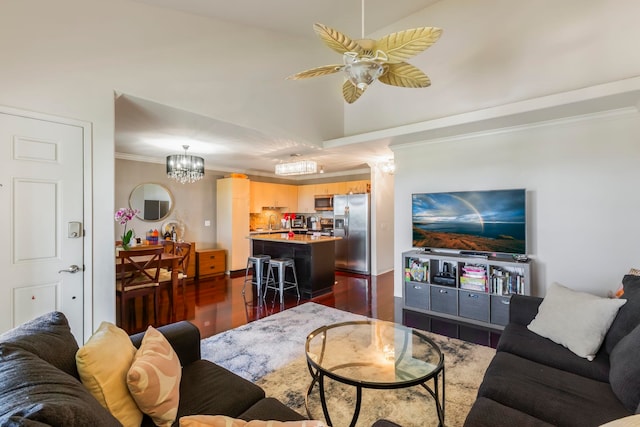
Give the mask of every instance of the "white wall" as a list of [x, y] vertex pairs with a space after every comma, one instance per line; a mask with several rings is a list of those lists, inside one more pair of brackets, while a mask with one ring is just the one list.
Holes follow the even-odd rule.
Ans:
[[[121, 159], [117, 159], [115, 165], [115, 209], [123, 207], [129, 207], [129, 196], [136, 186], [143, 183], [156, 183], [165, 186], [172, 194], [174, 206], [167, 219], [160, 221], [142, 221], [135, 218], [128, 224], [128, 229], [134, 228], [137, 237], [144, 237], [146, 231], [153, 229], [161, 230], [162, 224], [166, 221], [173, 219], [180, 220], [185, 226], [184, 240], [190, 242], [196, 242], [196, 249], [215, 247], [216, 237], [215, 221], [216, 201], [216, 180], [223, 177], [209, 171], [205, 171], [205, 176], [202, 180], [189, 184], [181, 184], [166, 177], [166, 165]], [[123, 226], [113, 220], [114, 228], [114, 239], [118, 239], [123, 230]], [[207, 227], [203, 226], [205, 220], [209, 220], [211, 225]]]
[[602, 295], [617, 288], [623, 275], [632, 267], [640, 267], [640, 227], [638, 223], [640, 200], [637, 189], [640, 178], [640, 112], [628, 111], [614, 114], [585, 117], [581, 120], [569, 120], [481, 135], [470, 135], [446, 141], [417, 143], [394, 149], [396, 165], [395, 184], [395, 246], [396, 250], [394, 292], [398, 297], [402, 295], [401, 252], [411, 249], [411, 193], [426, 192], [527, 188], [528, 250], [534, 260], [532, 293], [542, 296], [551, 282], [556, 281], [575, 289]]
[[503, 0], [442, 0], [374, 34], [373, 39], [391, 32], [424, 26], [434, 26], [443, 28], [442, 38], [426, 51], [406, 61], [426, 72], [433, 84], [425, 89], [406, 89], [375, 83], [353, 104], [345, 107], [345, 134], [350, 135], [444, 117], [587, 87], [640, 75], [640, 55], [636, 54], [640, 31], [637, 19], [640, 14], [640, 2], [636, 0], [546, 0], [525, 1]]
[[[301, 69], [335, 61], [335, 53], [313, 39], [304, 40], [197, 17], [126, 0], [3, 0], [0, 4], [0, 104], [91, 122], [93, 131], [93, 232], [94, 300], [93, 325], [115, 318], [113, 247], [114, 179], [114, 90], [267, 132], [308, 141], [319, 141], [359, 132], [391, 127], [629, 77], [640, 75], [640, 56], [635, 54], [640, 28], [636, 23], [640, 5], [636, 0], [539, 0], [519, 3], [509, 0], [443, 0], [387, 29], [395, 31], [422, 25], [439, 25], [446, 30], [438, 44], [409, 62], [425, 70], [433, 80], [432, 88], [417, 90], [374, 85], [356, 103], [345, 107], [332, 77], [292, 83], [282, 78]], [[421, 166], [412, 160], [403, 174], [400, 162], [396, 176], [396, 252], [408, 247], [401, 235], [408, 214], [402, 201], [409, 182], [426, 184]], [[560, 230], [556, 223], [551, 231], [539, 227], [537, 252], [550, 278], [553, 249], [542, 251], [542, 237]], [[548, 184], [534, 193], [546, 202], [574, 196]], [[476, 183], [493, 187], [504, 184], [512, 163], [503, 161], [505, 172], [490, 171], [489, 177]], [[532, 150], [541, 161], [537, 137], [522, 153], [503, 151], [514, 162]], [[608, 205], [629, 203], [626, 198], [598, 188], [597, 196], [607, 197]], [[531, 174], [522, 185], [534, 189], [547, 182], [543, 173]], [[628, 181], [605, 177], [603, 181], [612, 192], [619, 185], [629, 191]], [[603, 148], [595, 155], [585, 153], [587, 164], [594, 165]], [[547, 227], [547, 205], [536, 226]], [[618, 141], [629, 160], [628, 140]], [[630, 257], [628, 243], [615, 247]], [[464, 188], [479, 178], [470, 180], [453, 182]], [[582, 232], [570, 239], [587, 239]], [[568, 271], [554, 265], [553, 272]], [[535, 183], [538, 174], [544, 183]], [[627, 236], [611, 238], [617, 242]]]
[[394, 176], [383, 172], [375, 165], [371, 165], [371, 222], [372, 226], [371, 239], [371, 271], [373, 275], [379, 275], [391, 271], [394, 267], [395, 256], [394, 245]]
[[287, 137], [292, 136], [301, 141], [315, 141], [340, 136], [342, 129], [342, 102], [330, 79], [305, 82], [288, 82], [283, 78], [300, 69], [300, 64], [322, 63], [333, 54], [315, 40], [292, 39], [283, 35], [233, 26], [229, 24], [126, 0], [3, 0], [0, 4], [0, 105], [88, 121], [93, 125], [93, 178], [94, 210], [87, 215], [93, 215], [93, 261], [93, 275], [94, 298], [93, 313], [88, 313], [95, 329], [102, 320], [115, 321], [115, 306], [113, 248], [114, 232], [114, 154], [114, 92], [126, 93], [204, 115]]

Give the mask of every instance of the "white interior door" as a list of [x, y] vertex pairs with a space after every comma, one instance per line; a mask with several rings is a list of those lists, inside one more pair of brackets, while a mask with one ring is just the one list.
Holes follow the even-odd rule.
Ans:
[[0, 224], [4, 225], [4, 237], [0, 245], [0, 269], [4, 277], [0, 284], [0, 333], [47, 312], [55, 310], [63, 312], [69, 320], [72, 331], [79, 343], [83, 343], [83, 297], [84, 277], [83, 242], [84, 238], [83, 207], [83, 127], [0, 112]]

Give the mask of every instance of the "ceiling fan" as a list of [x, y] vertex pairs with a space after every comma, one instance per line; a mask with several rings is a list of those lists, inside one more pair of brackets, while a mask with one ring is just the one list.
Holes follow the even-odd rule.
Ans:
[[327, 65], [300, 72], [287, 78], [295, 80], [326, 75], [343, 71], [347, 77], [342, 90], [345, 101], [350, 104], [356, 101], [376, 79], [385, 84], [402, 87], [417, 88], [428, 87], [431, 83], [429, 77], [419, 69], [404, 61], [431, 47], [439, 38], [443, 30], [435, 27], [422, 27], [389, 34], [377, 40], [364, 39], [364, 0], [362, 4], [363, 10], [362, 39], [354, 40], [336, 30], [319, 23], [313, 24], [314, 31], [328, 47], [343, 55], [343, 64]]

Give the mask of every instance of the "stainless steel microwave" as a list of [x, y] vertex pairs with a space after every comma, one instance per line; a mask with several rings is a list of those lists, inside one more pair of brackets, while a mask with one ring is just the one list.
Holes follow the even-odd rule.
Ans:
[[315, 210], [318, 211], [333, 211], [333, 195], [315, 195]]

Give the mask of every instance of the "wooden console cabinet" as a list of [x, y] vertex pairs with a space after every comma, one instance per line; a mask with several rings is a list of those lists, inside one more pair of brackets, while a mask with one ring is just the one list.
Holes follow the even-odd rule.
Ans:
[[221, 275], [225, 274], [226, 268], [226, 254], [224, 249], [198, 249], [196, 252], [196, 275], [197, 279], [200, 279], [212, 276]]

